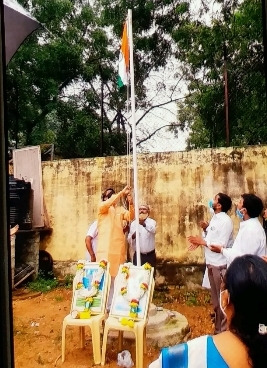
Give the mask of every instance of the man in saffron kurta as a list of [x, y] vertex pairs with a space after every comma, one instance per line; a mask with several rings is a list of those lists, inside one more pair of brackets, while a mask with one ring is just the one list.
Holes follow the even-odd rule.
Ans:
[[[132, 198], [130, 194], [130, 189], [127, 185], [123, 190], [116, 194], [114, 192], [111, 188], [106, 190], [103, 194], [101, 203], [98, 210], [98, 242], [96, 259], [97, 263], [103, 259], [110, 261], [110, 273], [111, 277], [116, 278], [120, 264], [125, 263], [126, 259], [125, 235], [123, 230], [124, 220], [128, 221], [128, 222], [134, 219], [134, 208], [132, 202]], [[129, 211], [122, 207], [117, 205], [117, 203], [122, 196], [126, 196], [129, 204]]]
[[[110, 261], [110, 267], [111, 283], [107, 306], [107, 310], [110, 310], [112, 300], [114, 292], [114, 282], [117, 275], [120, 264], [125, 263], [127, 251], [126, 249], [124, 229], [123, 229], [125, 220], [129, 222], [134, 219], [134, 209], [130, 192], [130, 187], [126, 186], [122, 191], [116, 194], [112, 188], [107, 189], [102, 196], [102, 201], [98, 209], [98, 241], [96, 259], [97, 263], [103, 259]], [[118, 200], [125, 195], [129, 204], [129, 211], [122, 207], [117, 205]]]

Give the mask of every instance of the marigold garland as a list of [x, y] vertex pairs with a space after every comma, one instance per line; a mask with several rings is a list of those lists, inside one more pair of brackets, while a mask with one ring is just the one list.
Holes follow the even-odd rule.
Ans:
[[130, 275], [130, 265], [128, 264], [124, 264], [122, 268], [121, 273], [124, 274], [124, 279], [125, 283], [121, 289], [120, 294], [129, 302], [130, 310], [129, 315], [130, 319], [125, 317], [120, 319], [121, 324], [125, 326], [134, 327], [134, 322], [135, 320], [138, 316], [138, 312], [139, 302], [140, 300], [148, 289], [148, 286], [150, 278], [151, 266], [149, 263], [145, 263], [142, 267], [147, 271], [146, 278], [145, 282], [140, 283], [140, 292], [138, 296], [134, 298], [133, 299], [131, 295], [128, 295], [127, 281]]
[[101, 282], [103, 275], [104, 274], [107, 267], [107, 261], [103, 260], [99, 262], [99, 265], [97, 270], [98, 271], [94, 273], [93, 279], [91, 285], [91, 289], [87, 291], [84, 287], [84, 285], [82, 281], [84, 268], [85, 266], [85, 262], [79, 261], [77, 263], [77, 275], [78, 281], [76, 285], [76, 290], [80, 290], [84, 289], [83, 294], [85, 301], [85, 306], [84, 311], [82, 311], [78, 314], [77, 318], [83, 318], [87, 319], [91, 317], [91, 308], [93, 304], [93, 297], [97, 295], [98, 293]]

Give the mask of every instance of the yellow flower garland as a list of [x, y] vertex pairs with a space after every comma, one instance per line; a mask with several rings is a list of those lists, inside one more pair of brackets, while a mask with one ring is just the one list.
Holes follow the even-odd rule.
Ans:
[[[128, 291], [127, 286], [127, 279], [129, 278], [130, 272], [130, 268], [127, 264], [123, 265], [121, 272], [126, 275], [125, 276], [126, 285], [122, 287], [120, 292], [123, 297], [129, 301], [130, 310], [129, 314], [129, 318], [124, 317], [120, 319], [121, 324], [124, 326], [128, 326], [132, 328], [134, 327], [134, 323], [136, 318], [138, 317], [138, 310], [139, 302], [140, 300], [148, 289], [148, 285], [145, 281], [140, 284], [140, 296], [137, 298], [133, 298], [127, 299], [127, 295]], [[150, 264], [149, 263], [145, 263], [142, 267], [146, 270], [148, 271], [148, 275], [147, 279], [149, 280], [151, 269], [152, 268]]]
[[[97, 274], [99, 274], [99, 278], [94, 280], [92, 287], [89, 291], [89, 296], [85, 296], [85, 307], [83, 311], [77, 312], [75, 319], [76, 318], [85, 319], [89, 319], [91, 316], [91, 309], [93, 302], [93, 296], [97, 295], [103, 275], [107, 267], [107, 263], [105, 260], [101, 260], [99, 264]], [[81, 273], [84, 269], [85, 263], [81, 262], [77, 262], [77, 271]], [[80, 289], [84, 288], [83, 282], [82, 281], [78, 281], [76, 286], [76, 290], [80, 290]]]

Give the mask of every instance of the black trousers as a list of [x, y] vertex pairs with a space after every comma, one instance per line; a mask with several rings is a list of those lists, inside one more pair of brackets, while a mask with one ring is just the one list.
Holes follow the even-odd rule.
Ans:
[[[145, 254], [143, 253], [140, 254], [141, 261], [141, 265], [145, 265], [143, 264], [148, 263], [153, 267], [154, 267], [154, 274], [155, 276], [156, 260], [156, 254], [155, 250], [154, 250], [150, 252]], [[136, 253], [135, 251], [133, 258], [133, 264], [136, 265], [137, 265], [137, 260]]]

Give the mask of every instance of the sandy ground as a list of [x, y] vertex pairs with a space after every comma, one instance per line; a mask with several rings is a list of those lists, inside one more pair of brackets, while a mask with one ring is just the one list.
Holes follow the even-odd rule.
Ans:
[[[61, 327], [64, 317], [69, 313], [71, 297], [71, 290], [60, 288], [33, 298], [22, 300], [14, 298], [13, 303], [14, 329], [15, 363], [15, 368], [34, 368], [39, 367], [50, 368], [54, 367], [73, 368], [88, 368], [93, 366], [92, 351], [90, 331], [86, 331], [86, 346], [84, 350], [79, 347], [79, 342], [78, 327], [67, 327], [66, 352], [66, 359], [63, 364], [60, 357], [61, 351]], [[209, 293], [205, 291], [192, 291], [184, 289], [177, 289], [173, 288], [169, 292], [163, 291], [154, 293], [154, 303], [158, 306], [162, 306], [171, 310], [175, 310], [181, 313], [187, 317], [192, 331], [191, 338], [206, 334], [212, 333], [213, 327], [210, 315], [212, 309], [209, 300]], [[118, 348], [115, 341], [107, 346], [106, 364], [105, 367], [117, 368], [117, 360]], [[147, 355], [144, 358], [144, 368], [148, 367], [151, 362], [157, 358], [159, 354], [159, 350], [149, 346]], [[123, 348], [130, 351], [132, 355], [133, 361], [135, 361], [135, 343], [126, 342]]]

